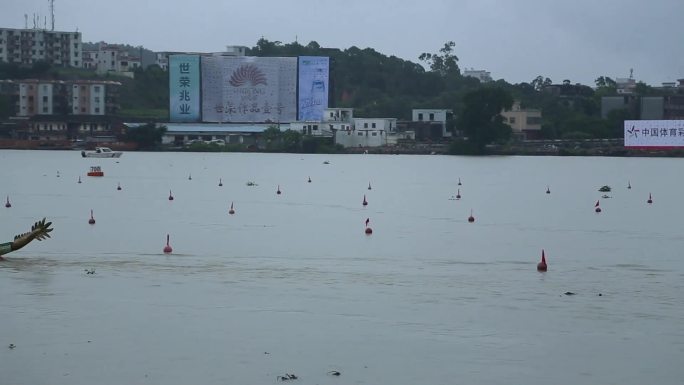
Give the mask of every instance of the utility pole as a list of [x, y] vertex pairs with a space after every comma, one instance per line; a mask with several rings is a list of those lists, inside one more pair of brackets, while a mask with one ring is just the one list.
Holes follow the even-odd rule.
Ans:
[[54, 31], [55, 23], [54, 3], [54, 0], [49, 0], [50, 5], [51, 19], [51, 31]]

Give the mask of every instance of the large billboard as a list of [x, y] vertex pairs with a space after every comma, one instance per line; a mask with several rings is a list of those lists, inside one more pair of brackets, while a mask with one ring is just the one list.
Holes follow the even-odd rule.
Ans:
[[624, 123], [624, 143], [625, 147], [643, 147], [647, 148], [680, 147], [684, 147], [684, 120], [626, 120]]
[[297, 57], [234, 57], [208, 56], [202, 58], [202, 120], [206, 122], [291, 122], [296, 120], [297, 101], [296, 97], [297, 75]]
[[200, 58], [196, 55], [170, 55], [169, 60], [169, 117], [171, 122], [196, 122], [200, 120]]
[[299, 57], [299, 76], [298, 115], [298, 120], [303, 121], [321, 121], [323, 117], [323, 112], [328, 106], [329, 76], [329, 57], [322, 57], [306, 56], [304, 57]]

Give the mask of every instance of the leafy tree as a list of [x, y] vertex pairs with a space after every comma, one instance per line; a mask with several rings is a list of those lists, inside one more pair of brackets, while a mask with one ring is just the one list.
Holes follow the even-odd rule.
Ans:
[[167, 129], [166, 126], [161, 126], [157, 127], [154, 123], [149, 123], [142, 126], [128, 129], [125, 139], [128, 141], [137, 143], [139, 148], [145, 150], [149, 150], [157, 148], [161, 143], [161, 139]]
[[459, 120], [459, 126], [466, 134], [470, 143], [472, 143], [481, 153], [484, 149], [485, 145], [495, 142], [503, 142], [508, 140], [511, 135], [511, 129], [508, 125], [504, 124], [500, 114], [503, 110], [512, 108], [513, 99], [510, 93], [502, 88], [485, 87], [468, 93], [464, 98], [464, 108]]
[[456, 44], [452, 41], [448, 41], [439, 51], [439, 54], [423, 53], [419, 56], [419, 60], [423, 61], [429, 64], [431, 70], [438, 73], [443, 77], [450, 75], [460, 75], [460, 70], [458, 66], [458, 57], [454, 55], [453, 50]]

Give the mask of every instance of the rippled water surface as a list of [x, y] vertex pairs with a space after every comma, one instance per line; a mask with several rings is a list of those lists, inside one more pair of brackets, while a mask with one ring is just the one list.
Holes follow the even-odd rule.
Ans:
[[[0, 242], [6, 242], [45, 216], [54, 223], [53, 239], [32, 243], [0, 263], [0, 384], [270, 384], [286, 373], [297, 374], [296, 384], [679, 384], [684, 376], [684, 232], [680, 159], [243, 154], [125, 153], [121, 159], [83, 159], [78, 152], [0, 150], [0, 199], [9, 196], [12, 208], [0, 207]], [[535, 271], [543, 247], [547, 253], [548, 273]], [[91, 165], [103, 166], [103, 179], [84, 176]], [[597, 189], [604, 184], [614, 187], [605, 200]], [[162, 254], [168, 233], [174, 253]], [[369, 218], [373, 235], [364, 235], [364, 219]], [[603, 213], [594, 213], [595, 201], [600, 200]], [[87, 224], [92, 208], [97, 224]], [[466, 222], [472, 208], [476, 222]], [[227, 214], [232, 201], [237, 213]], [[459, 187], [462, 200], [453, 199]], [[654, 204], [645, 203], [652, 192]], [[369, 205], [361, 205], [365, 193]]]

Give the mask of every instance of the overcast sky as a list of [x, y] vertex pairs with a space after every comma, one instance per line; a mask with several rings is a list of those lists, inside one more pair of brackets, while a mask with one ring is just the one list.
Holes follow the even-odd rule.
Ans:
[[[634, 68], [634, 78], [652, 85], [684, 78], [684, 34], [681, 21], [684, 14], [684, 0], [517, 0], [425, 0], [417, 1], [389, 0], [270, 0], [248, 1], [207, 0], [55, 0], [56, 31], [81, 31], [83, 41], [141, 45], [152, 50], [215, 52], [223, 50], [226, 45], [243, 45], [252, 47], [260, 37], [285, 43], [297, 40], [303, 45], [315, 39], [321, 46], [344, 49], [353, 46], [361, 48], [371, 47], [380, 52], [416, 62], [421, 52], [437, 52], [446, 41], [454, 41], [460, 67], [489, 70], [494, 79], [504, 79], [510, 83], [529, 82], [539, 74], [560, 83], [564, 79], [591, 85], [597, 76], [629, 77], [630, 68]], [[48, 0], [0, 0], [0, 27], [24, 28], [24, 14], [28, 14], [31, 28], [34, 13], [47, 17], [48, 27], [50, 22]]]

